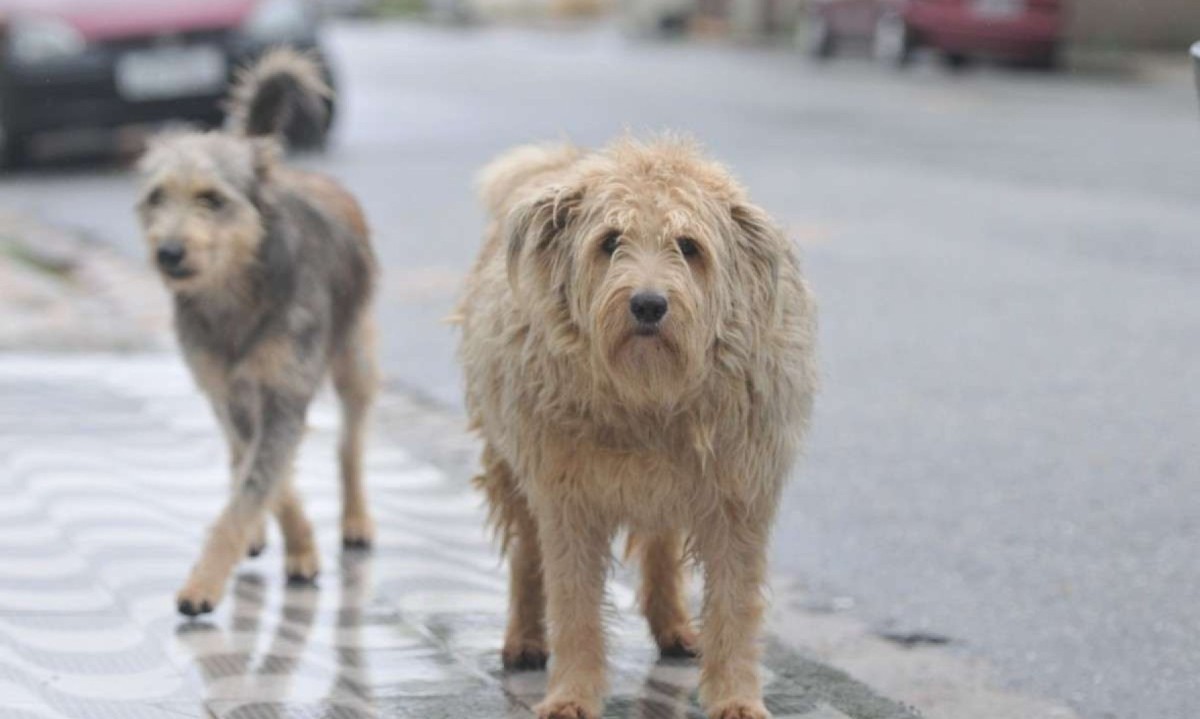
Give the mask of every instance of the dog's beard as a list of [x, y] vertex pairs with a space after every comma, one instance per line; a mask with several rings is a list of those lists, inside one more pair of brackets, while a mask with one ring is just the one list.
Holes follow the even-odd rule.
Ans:
[[628, 311], [628, 294], [618, 293], [601, 305], [594, 326], [597, 355], [621, 400], [629, 404], [645, 407], [673, 405], [697, 383], [703, 368], [703, 344], [696, 335], [693, 313], [686, 311], [681, 302], [674, 302], [668, 315], [653, 332], [639, 327]]

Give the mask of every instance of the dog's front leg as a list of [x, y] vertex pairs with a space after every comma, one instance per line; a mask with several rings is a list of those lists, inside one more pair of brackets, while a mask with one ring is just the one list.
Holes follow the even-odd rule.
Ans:
[[554, 502], [540, 502], [535, 506], [547, 594], [547, 614], [552, 662], [546, 698], [537, 707], [538, 719], [599, 719], [606, 687], [605, 668], [606, 657], [602, 609], [605, 581], [611, 555], [611, 525], [583, 507], [566, 507]]
[[695, 529], [694, 533], [704, 570], [705, 580], [701, 641], [702, 668], [700, 690], [702, 704], [713, 719], [766, 719], [770, 716], [762, 702], [759, 666], [758, 638], [764, 609], [762, 590], [765, 577], [767, 539], [770, 521], [742, 508], [728, 509], [719, 518]]
[[[243, 382], [239, 382], [210, 397], [214, 411], [225, 435], [230, 458], [231, 494], [236, 494], [243, 476], [241, 469], [258, 423], [256, 418], [258, 410], [257, 405], [258, 398], [253, 386]], [[260, 521], [252, 532], [247, 554], [251, 557], [257, 557], [266, 547], [266, 527], [264, 521]]]
[[267, 508], [277, 500], [282, 484], [288, 480], [296, 450], [303, 433], [308, 397], [293, 389], [261, 384], [254, 387], [256, 410], [254, 414], [255, 431], [238, 470], [239, 476], [234, 483], [235, 488], [225, 507], [211, 528], [201, 555], [184, 586], [176, 596], [180, 613], [192, 616], [210, 611], [217, 605], [229, 576], [244, 553]]

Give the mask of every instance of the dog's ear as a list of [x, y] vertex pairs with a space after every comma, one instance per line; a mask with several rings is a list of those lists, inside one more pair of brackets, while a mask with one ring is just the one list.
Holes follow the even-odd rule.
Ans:
[[559, 239], [577, 217], [583, 194], [582, 189], [565, 185], [554, 185], [516, 205], [506, 218], [504, 233], [507, 244], [507, 271], [510, 284], [515, 292], [518, 288], [521, 261], [525, 258], [544, 261], [543, 267], [548, 270], [551, 264], [550, 259]]
[[731, 206], [731, 214], [736, 231], [733, 244], [740, 275], [751, 295], [755, 308], [770, 310], [768, 316], [773, 318], [777, 310], [778, 285], [780, 269], [779, 263], [790, 256], [787, 240], [783, 232], [766, 212], [753, 204], [741, 202]]

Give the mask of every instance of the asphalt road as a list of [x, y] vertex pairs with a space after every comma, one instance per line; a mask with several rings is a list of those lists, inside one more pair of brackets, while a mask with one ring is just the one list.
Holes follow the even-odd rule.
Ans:
[[[441, 323], [478, 242], [482, 219], [470, 189], [473, 170], [512, 143], [567, 136], [583, 144], [601, 143], [625, 129], [690, 131], [729, 164], [800, 242], [821, 303], [824, 385], [807, 460], [788, 492], [775, 547], [775, 568], [881, 626], [933, 631], [992, 661], [1017, 688], [1069, 701], [1090, 719], [1191, 719], [1200, 714], [1200, 504], [1196, 490], [1200, 428], [1200, 120], [1185, 64], [1131, 78], [1045, 75], [985, 69], [954, 76], [930, 64], [901, 75], [855, 60], [817, 68], [791, 52], [715, 45], [629, 43], [610, 30], [448, 30], [410, 26], [341, 26], [330, 37], [342, 70], [345, 105], [337, 143], [327, 155], [303, 161], [337, 174], [361, 196], [373, 221], [387, 274], [381, 309], [386, 364], [391, 381], [454, 405], [459, 399], [453, 333]], [[120, 170], [57, 168], [0, 179], [0, 205], [36, 212], [137, 253], [131, 178]]]

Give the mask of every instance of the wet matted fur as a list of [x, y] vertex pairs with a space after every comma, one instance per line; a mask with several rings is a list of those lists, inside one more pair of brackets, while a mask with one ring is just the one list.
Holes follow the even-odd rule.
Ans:
[[144, 189], [137, 209], [145, 237], [173, 298], [178, 341], [195, 379], [210, 400], [230, 447], [232, 486], [229, 502], [213, 525], [201, 555], [177, 598], [179, 611], [191, 615], [212, 611], [222, 596], [227, 579], [243, 554], [257, 554], [264, 546], [264, 514], [273, 510], [285, 540], [286, 570], [290, 579], [311, 580], [319, 569], [312, 529], [291, 481], [292, 464], [304, 431], [307, 408], [324, 377], [331, 375], [343, 408], [340, 456], [343, 503], [343, 539], [347, 546], [369, 546], [373, 531], [362, 480], [363, 432], [377, 382], [370, 307], [377, 270], [364, 218], [355, 198], [330, 178], [283, 167], [274, 133], [289, 116], [291, 104], [312, 108], [327, 90], [312, 59], [284, 50], [272, 52], [241, 78], [233, 94], [232, 127], [225, 132], [173, 133], [153, 139], [140, 165]]
[[[669, 137], [642, 143], [627, 137], [596, 153], [563, 146], [521, 147], [496, 159], [481, 175], [481, 191], [492, 220], [459, 309], [468, 409], [484, 440], [482, 486], [511, 563], [510, 614], [502, 658], [509, 669], [543, 666], [553, 656], [548, 694], [537, 710], [542, 719], [598, 718], [606, 686], [602, 599], [613, 534], [623, 525], [631, 530], [631, 549], [642, 565], [641, 605], [664, 655], [702, 654], [701, 698], [710, 715], [722, 719], [757, 719], [768, 716], [761, 700], [757, 640], [762, 614], [768, 538], [780, 493], [807, 426], [815, 388], [815, 307], [791, 244], [721, 166], [704, 158], [692, 144]], [[702, 627], [697, 637], [688, 617], [681, 569], [685, 553], [696, 560], [705, 574]]]

